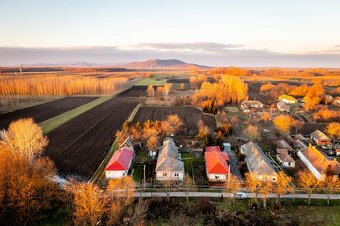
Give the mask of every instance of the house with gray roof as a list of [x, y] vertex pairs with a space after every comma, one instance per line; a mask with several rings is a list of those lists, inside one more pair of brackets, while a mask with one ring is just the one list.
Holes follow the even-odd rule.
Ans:
[[277, 173], [266, 155], [259, 146], [255, 143], [251, 141], [251, 142], [245, 144], [240, 147], [240, 149], [241, 153], [245, 155], [245, 159], [247, 166], [248, 170], [252, 175], [257, 177], [259, 180], [276, 182], [277, 180]]
[[181, 158], [179, 153], [178, 152], [178, 148], [175, 144], [173, 140], [173, 139], [169, 137], [164, 139], [163, 144], [159, 149], [158, 154], [156, 166], [156, 180], [161, 181], [168, 180], [183, 181], [184, 175], [184, 163], [180, 160]]

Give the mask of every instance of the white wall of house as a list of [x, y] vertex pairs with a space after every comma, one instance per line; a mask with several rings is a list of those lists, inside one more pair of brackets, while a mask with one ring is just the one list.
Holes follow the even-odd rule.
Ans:
[[283, 166], [287, 168], [295, 168], [295, 162], [283, 162]]
[[123, 177], [127, 175], [129, 173], [126, 171], [105, 171], [106, 177], [108, 179], [122, 178]]
[[162, 181], [165, 180], [172, 180], [177, 181], [175, 180], [182, 181], [183, 181], [184, 176], [184, 172], [180, 171], [159, 171], [157, 172], [156, 173], [156, 180]]
[[284, 161], [284, 162], [280, 159], [278, 155], [277, 154], [277, 159], [281, 164], [283, 167], [288, 168], [295, 168], [295, 162]]
[[227, 179], [227, 175], [225, 174], [207, 174], [208, 179], [209, 181], [213, 181], [217, 182], [215, 181], [225, 182]]
[[249, 168], [248, 162], [246, 162], [247, 166], [248, 169], [250, 173], [253, 173], [251, 174], [255, 176], [260, 180], [262, 181], [266, 181], [270, 180], [268, 181], [276, 182], [277, 180], [277, 174], [267, 174], [269, 175], [261, 174], [257, 174], [256, 172], [250, 171], [250, 166]]
[[293, 104], [297, 102], [296, 100], [291, 100], [284, 98], [282, 98], [281, 101], [287, 104]]

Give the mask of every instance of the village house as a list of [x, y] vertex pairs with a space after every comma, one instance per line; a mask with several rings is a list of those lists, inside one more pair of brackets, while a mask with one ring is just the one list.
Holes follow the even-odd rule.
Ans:
[[264, 105], [259, 101], [253, 100], [248, 100], [246, 101], [242, 101], [240, 107], [241, 105], [241, 110], [245, 113], [254, 112], [258, 110], [258, 109], [262, 109]]
[[296, 140], [297, 139], [293, 140], [293, 148], [294, 146], [295, 150], [299, 150], [304, 149], [308, 146], [301, 140], [298, 139]]
[[105, 174], [107, 179], [116, 178], [121, 178], [127, 175], [129, 170], [131, 166], [135, 155], [134, 151], [127, 147], [122, 147], [116, 151], [105, 169]]
[[331, 142], [330, 138], [320, 131], [318, 130], [314, 131], [310, 136], [311, 136], [311, 140], [318, 146], [330, 145], [331, 143]]
[[289, 112], [290, 111], [290, 107], [282, 101], [281, 101], [277, 103], [277, 107], [280, 111], [285, 112]]
[[318, 180], [323, 181], [325, 178], [327, 173], [331, 173], [334, 177], [339, 177], [340, 175], [340, 163], [338, 162], [334, 159], [330, 159], [325, 153], [321, 152], [311, 145], [308, 146], [308, 147], [298, 152], [298, 155], [302, 161]]
[[283, 151], [287, 151], [287, 153], [291, 152], [290, 153], [294, 152], [294, 150], [292, 146], [288, 144], [285, 140], [281, 139], [282, 140], [278, 140], [274, 142], [274, 143], [276, 147], [276, 152], [278, 153]]
[[157, 161], [156, 166], [156, 180], [160, 181], [169, 180], [179, 181], [183, 181], [184, 175], [184, 163], [180, 160], [180, 156], [178, 152], [178, 148], [175, 144], [173, 140], [173, 139], [168, 137], [164, 139], [163, 144], [159, 149]]
[[255, 143], [251, 141], [251, 142], [245, 144], [240, 147], [240, 149], [241, 153], [245, 155], [245, 159], [249, 172], [260, 180], [265, 181], [269, 181], [276, 182], [277, 180], [277, 173], [266, 155], [259, 146]]
[[225, 182], [227, 179], [230, 170], [228, 162], [229, 162], [229, 157], [227, 153], [221, 151], [219, 147], [220, 146], [213, 146], [211, 147], [207, 147], [206, 150], [205, 154], [206, 170], [207, 177], [210, 182]]
[[278, 161], [280, 162], [282, 167], [287, 168], [295, 168], [295, 160], [289, 155], [288, 150], [287, 150], [282, 149], [278, 151], [276, 156]]
[[278, 99], [283, 102], [287, 104], [295, 104], [297, 103], [297, 99], [294, 98], [294, 97], [287, 95], [283, 94], [285, 95], [278, 96], [280, 97]]

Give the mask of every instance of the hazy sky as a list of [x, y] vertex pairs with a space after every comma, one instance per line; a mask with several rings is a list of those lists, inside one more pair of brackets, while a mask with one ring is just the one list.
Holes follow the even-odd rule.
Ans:
[[147, 58], [177, 58], [191, 62], [211, 65], [260, 66], [315, 66], [340, 67], [340, 0], [287, 0], [283, 1], [265, 0], [234, 0], [230, 1], [208, 0], [204, 1], [196, 0], [177, 1], [173, 0], [134, 1], [130, 0], [60, 0], [56, 1], [38, 0], [0, 0], [0, 65], [4, 65], [82, 61], [97, 63], [112, 63], [140, 60]]

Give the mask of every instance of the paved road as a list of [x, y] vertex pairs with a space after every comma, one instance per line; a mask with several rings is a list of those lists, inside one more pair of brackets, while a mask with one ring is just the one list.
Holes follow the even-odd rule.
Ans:
[[[223, 194], [223, 197], [231, 197], [231, 193], [208, 192], [207, 192], [189, 192], [189, 197], [221, 197], [221, 194]], [[136, 192], [135, 196], [138, 197], [167, 197], [167, 194], [164, 192]], [[308, 198], [308, 194], [288, 194], [280, 196], [283, 198], [290, 198], [303, 199]], [[171, 192], [169, 197], [185, 197], [188, 195], [184, 192]], [[311, 198], [314, 199], [327, 199], [327, 195], [325, 194], [312, 194]], [[340, 199], [340, 194], [334, 194], [330, 196], [330, 199]], [[255, 198], [255, 193], [246, 193], [248, 198]], [[270, 198], [277, 198], [277, 194], [271, 194], [266, 197]], [[258, 195], [258, 199], [262, 197], [262, 195]]]

